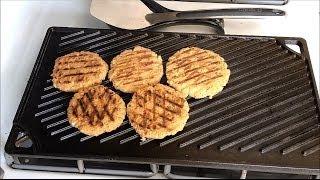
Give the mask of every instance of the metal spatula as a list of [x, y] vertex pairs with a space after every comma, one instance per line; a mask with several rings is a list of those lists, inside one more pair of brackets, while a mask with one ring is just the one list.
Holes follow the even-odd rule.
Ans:
[[285, 16], [285, 12], [281, 10], [261, 8], [234, 8], [232, 9], [223, 9], [207, 10], [185, 11], [179, 11], [160, 13], [152, 13], [148, 14], [145, 16], [146, 20], [152, 24], [154, 24], [167, 21], [172, 21], [184, 19], [209, 19], [207, 18], [216, 19], [257, 19], [269, 17], [281, 16]]
[[253, 19], [257, 19], [269, 17], [285, 16], [285, 12], [281, 10], [274, 9], [260, 8], [239, 8], [217, 9], [205, 10], [183, 11], [174, 11], [166, 8], [162, 6], [156, 2], [152, 0], [140, 0], [154, 13], [148, 13], [145, 17], [148, 22], [152, 24], [155, 24], [163, 22], [190, 19]]
[[[168, 21], [160, 23], [153, 24], [146, 20], [146, 15], [151, 14], [164, 13], [173, 12], [177, 13], [182, 11], [175, 11], [171, 9], [167, 8], [152, 0], [116, 0], [118, 1], [110, 0], [92, 0], [90, 11], [92, 15], [108, 24], [121, 28], [126, 29], [136, 29], [158, 27], [165, 25], [175, 25], [179, 23], [192, 24], [202, 24], [210, 26], [215, 26], [216, 23], [219, 27], [220, 22], [224, 22], [220, 18], [216, 19], [210, 18], [195, 18], [193, 17], [189, 19], [185, 17], [183, 18], [179, 17], [178, 20], [172, 21]], [[197, 9], [202, 9], [207, 7], [206, 4], [208, 3], [192, 3], [193, 7]], [[211, 4], [210, 8], [224, 9], [226, 5], [220, 4]], [[169, 5], [168, 1], [164, 2], [160, 3], [167, 6], [173, 7]], [[177, 6], [184, 5], [177, 2]], [[177, 9], [185, 9], [182, 7], [177, 7]], [[243, 5], [239, 7], [245, 7]], [[278, 15], [273, 17], [279, 17]], [[210, 9], [214, 11], [214, 9]]]

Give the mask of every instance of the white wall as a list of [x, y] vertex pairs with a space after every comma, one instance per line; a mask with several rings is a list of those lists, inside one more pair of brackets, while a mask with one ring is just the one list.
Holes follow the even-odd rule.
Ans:
[[[52, 1], [46, 0], [3, 1], [1, 0], [1, 153], [1, 167], [5, 172], [5, 178], [70, 178], [74, 178], [73, 174], [63, 174], [44, 172], [37, 172], [14, 170], [6, 166], [3, 156], [3, 150], [5, 142], [12, 126], [12, 122], [33, 67], [47, 29], [51, 26], [89, 27], [106, 28], [105, 24], [90, 15], [89, 11], [91, 0], [64, 0]], [[97, 178], [100, 176], [81, 176], [79, 178]]]
[[[90, 15], [89, 10], [91, 0], [42, 1], [38, 0], [39, 1], [1, 1], [1, 130], [7, 134], [13, 118], [25, 88], [43, 40], [47, 29], [51, 26], [89, 27], [106, 28], [105, 24]], [[1, 143], [5, 143], [3, 135], [1, 136]]]

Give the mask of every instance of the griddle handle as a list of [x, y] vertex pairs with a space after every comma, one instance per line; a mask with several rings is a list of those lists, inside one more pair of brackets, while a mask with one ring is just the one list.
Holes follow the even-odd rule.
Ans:
[[[8, 138], [8, 142], [6, 144], [5, 148], [5, 152], [8, 154], [27, 154], [25, 153], [31, 154], [35, 152], [37, 148], [40, 148], [36, 145], [38, 145], [35, 141], [35, 140], [31, 135], [30, 133], [20, 126], [15, 123], [14, 123], [12, 127], [12, 129]], [[23, 132], [32, 142], [32, 146], [28, 148], [22, 147], [17, 147], [16, 144], [19, 133], [20, 133]]]
[[[278, 40], [281, 44], [283, 46], [293, 53], [299, 56], [301, 56], [301, 58], [305, 59], [308, 64], [309, 70], [309, 76], [311, 77], [312, 81], [309, 82], [313, 84], [312, 85], [314, 92], [313, 92], [316, 97], [316, 98], [318, 109], [320, 109], [320, 101], [319, 94], [316, 92], [319, 92], [315, 83], [316, 81], [313, 70], [311, 60], [308, 49], [306, 40], [302, 38], [296, 38], [282, 37], [278, 37]], [[286, 45], [289, 44], [290, 44], [299, 46], [300, 50], [300, 53], [298, 53], [293, 50]]]
[[[279, 37], [278, 40], [281, 44], [283, 46], [293, 53], [298, 55], [304, 58], [310, 59], [309, 52], [307, 47], [307, 43], [305, 39], [296, 37], [290, 38], [285, 37], [283, 38]], [[300, 53], [297, 52], [293, 50], [289, 47], [286, 45], [297, 45], [299, 47], [300, 51]]]

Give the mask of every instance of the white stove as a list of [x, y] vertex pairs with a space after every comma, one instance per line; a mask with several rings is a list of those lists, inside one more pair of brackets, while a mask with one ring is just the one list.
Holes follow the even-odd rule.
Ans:
[[[12, 126], [13, 119], [38, 53], [47, 28], [51, 26], [61, 26], [80, 27], [103, 28], [107, 27], [105, 23], [90, 15], [89, 11], [90, 7], [90, 1], [69, 0], [56, 2], [52, 1], [20, 1], [2, 1], [1, 4], [1, 65], [1, 168], [5, 171], [4, 178], [111, 178], [124, 178], [119, 176], [97, 175], [81, 175], [73, 173], [64, 173], [33, 171], [15, 170], [8, 167], [3, 156], [3, 149], [8, 135]], [[288, 13], [285, 18], [276, 19], [254, 20], [225, 20], [225, 28], [226, 34], [251, 35], [276, 36], [288, 36], [305, 38], [307, 41], [317, 85], [319, 90], [319, 1], [315, 0], [307, 1], [297, 1], [292, 0], [288, 5], [275, 7], [284, 10]], [[215, 4], [205, 3], [161, 1], [161, 4], [171, 9], [182, 10], [235, 7], [254, 7], [247, 5], [223, 4]], [[206, 27], [190, 26], [186, 27], [175, 27], [164, 29], [164, 31], [211, 33], [211, 29]], [[119, 19], [115, 18], [111, 18], [108, 22], [111, 24], [117, 23]], [[165, 176], [159, 173], [150, 178], [165, 178]], [[106, 0], [110, 6], [118, 1], [110, 1]], [[94, 8], [90, 11], [97, 17], [104, 18], [93, 13]], [[133, 23], [128, 21], [123, 23]], [[134, 4], [133, 0], [129, 3]], [[242, 172], [243, 177], [246, 173]]]

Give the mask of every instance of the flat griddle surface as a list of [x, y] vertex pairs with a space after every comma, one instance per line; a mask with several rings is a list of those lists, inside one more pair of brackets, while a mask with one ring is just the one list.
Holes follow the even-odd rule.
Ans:
[[[303, 39], [295, 38], [207, 35], [193, 34], [148, 32], [54, 27], [48, 30], [24, 95], [16, 115], [13, 128], [6, 146], [6, 153], [21, 156], [44, 157], [114, 161], [185, 165], [254, 170], [314, 173], [319, 169], [319, 146], [320, 142], [319, 115], [319, 101], [306, 44]], [[50, 75], [54, 65], [54, 60], [58, 57], [74, 51], [86, 50], [99, 53], [107, 63], [123, 50], [131, 48], [136, 45], [140, 45], [151, 49], [162, 56], [165, 65], [168, 58], [179, 49], [190, 46], [195, 46], [215, 51], [221, 55], [227, 62], [231, 71], [230, 79], [224, 90], [212, 99], [188, 100], [190, 107], [190, 117], [184, 130], [176, 135], [168, 137], [162, 140], [150, 140], [142, 142], [126, 119], [123, 125], [112, 133], [106, 133], [97, 137], [92, 137], [82, 134], [76, 129], [70, 126], [67, 120], [66, 111], [70, 99], [74, 93], [64, 93], [53, 87]], [[28, 149], [15, 147], [14, 143], [17, 133], [21, 129], [27, 132], [33, 141], [33, 147]], [[302, 54], [298, 54], [288, 48], [284, 43], [296, 43], [302, 48]], [[131, 95], [118, 92], [128, 104]], [[111, 83], [106, 79], [103, 84], [114, 90]], [[164, 75], [161, 83], [166, 84], [166, 79]]]

